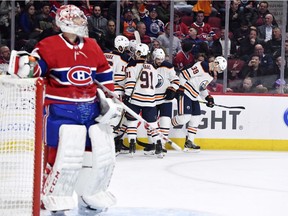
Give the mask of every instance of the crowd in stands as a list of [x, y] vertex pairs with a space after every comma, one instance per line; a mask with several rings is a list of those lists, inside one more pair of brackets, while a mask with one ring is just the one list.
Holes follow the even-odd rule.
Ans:
[[[175, 70], [179, 71], [192, 65], [197, 61], [208, 61], [220, 55], [224, 55], [224, 46], [228, 43], [228, 65], [227, 74], [228, 80], [226, 92], [278, 93], [280, 84], [286, 81], [280, 79], [280, 72], [281, 64], [285, 64], [284, 71], [284, 79], [288, 80], [288, 40], [285, 41], [285, 59], [281, 59], [281, 47], [282, 33], [274, 16], [269, 11], [269, 1], [249, 1], [231, 0], [229, 15], [229, 39], [225, 42], [225, 0], [189, 1], [175, 1], [175, 5], [190, 5], [192, 10], [182, 10], [176, 9], [174, 15], [172, 52], [169, 51], [170, 43], [170, 0], [138, 0], [132, 1], [120, 0], [120, 32], [130, 40], [135, 39], [133, 31], [138, 30], [142, 43], [148, 44], [152, 51], [158, 47], [163, 48], [167, 56], [171, 53]], [[50, 0], [50, 1], [15, 1], [16, 22], [15, 49], [31, 51], [37, 42], [46, 37], [60, 33], [60, 29], [56, 26], [54, 18], [56, 9], [65, 1]], [[83, 0], [81, 1], [68, 1], [69, 4], [74, 4], [83, 10], [88, 19], [89, 35], [96, 40], [105, 53], [114, 50], [114, 40], [116, 36], [117, 2], [108, 0], [95, 1], [91, 0]], [[11, 1], [2, 0], [0, 4], [0, 35], [1, 43], [0, 52], [1, 57], [0, 64], [7, 64], [7, 49], [10, 43]], [[223, 77], [219, 77], [211, 83], [210, 91], [223, 92]], [[284, 91], [288, 90], [285, 85]]]

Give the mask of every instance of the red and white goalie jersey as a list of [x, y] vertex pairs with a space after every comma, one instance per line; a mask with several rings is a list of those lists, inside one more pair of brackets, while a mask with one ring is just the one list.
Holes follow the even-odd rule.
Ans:
[[139, 106], [147, 107], [151, 107], [156, 106], [155, 96], [156, 92], [156, 86], [158, 82], [157, 74], [157, 70], [153, 66], [152, 64], [145, 63], [145, 60], [133, 60], [129, 62], [126, 68], [125, 92], [125, 95], [132, 97], [130, 103]]
[[206, 89], [208, 85], [213, 79], [213, 78], [209, 73], [209, 66], [207, 62], [203, 61], [195, 63], [192, 67], [182, 70], [179, 76], [180, 81], [180, 85], [184, 86], [185, 90], [184, 93], [192, 100], [197, 102], [198, 98], [199, 93], [201, 97], [204, 98], [209, 94], [208, 90]]
[[109, 65], [103, 54], [102, 50], [94, 40], [90, 38], [79, 38], [78, 44], [71, 44], [65, 40], [61, 34], [46, 38], [40, 41], [35, 47], [39, 49], [38, 52], [41, 58], [38, 62], [40, 67], [33, 76], [39, 76], [46, 77], [47, 82], [46, 87], [46, 103], [67, 103], [90, 102], [94, 101], [96, 97], [97, 87], [93, 80], [95, 79], [108, 88], [113, 91], [114, 87], [112, 75], [113, 75]]

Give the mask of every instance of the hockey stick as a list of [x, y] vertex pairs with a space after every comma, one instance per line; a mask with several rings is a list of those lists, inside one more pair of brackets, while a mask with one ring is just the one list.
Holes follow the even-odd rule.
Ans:
[[[228, 106], [216, 104], [213, 105], [216, 106], [229, 109], [245, 109], [245, 107], [243, 106]], [[199, 103], [205, 104], [209, 103], [204, 101], [199, 101]]]
[[141, 38], [139, 33], [136, 29], [134, 32], [134, 36], [137, 44], [140, 44], [141, 42]]
[[114, 98], [116, 103], [120, 104], [123, 108], [125, 110], [132, 116], [136, 119], [140, 121], [152, 131], [156, 132], [162, 139], [170, 144], [174, 149], [178, 151], [182, 151], [182, 148], [171, 140], [163, 135], [160, 131], [153, 127], [145, 120], [140, 116], [118, 99], [118, 95], [111, 91], [103, 85], [96, 80], [93, 81], [105, 92]]

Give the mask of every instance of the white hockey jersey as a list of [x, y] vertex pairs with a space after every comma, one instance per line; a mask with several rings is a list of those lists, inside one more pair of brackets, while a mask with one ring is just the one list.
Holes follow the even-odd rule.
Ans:
[[206, 88], [208, 85], [213, 79], [213, 77], [208, 73], [209, 71], [209, 66], [207, 62], [201, 61], [203, 62], [198, 62], [196, 63], [190, 68], [182, 70], [179, 76], [180, 81], [180, 85], [184, 86], [185, 90], [184, 92], [191, 100], [196, 101], [198, 97], [199, 93], [203, 100], [209, 93], [207, 89]]
[[130, 57], [125, 53], [121, 53], [117, 51], [112, 51], [114, 52], [104, 53], [104, 54], [113, 72], [113, 75], [115, 90], [114, 90], [116, 94], [120, 95], [124, 95], [125, 75], [125, 69], [128, 63], [128, 59]]
[[157, 106], [158, 105], [167, 102], [171, 102], [164, 99], [165, 95], [165, 93], [168, 87], [173, 87], [176, 91], [179, 87], [179, 78], [176, 74], [176, 73], [172, 64], [166, 61], [163, 61], [161, 65], [156, 69], [158, 73], [158, 83], [156, 86], [156, 92], [155, 96]]
[[126, 68], [125, 91], [125, 95], [131, 97], [130, 103], [138, 106], [151, 107], [156, 106], [155, 94], [156, 92], [156, 86], [158, 82], [157, 74], [157, 70], [153, 66], [152, 64], [147, 63], [143, 60], [133, 60], [129, 62]]

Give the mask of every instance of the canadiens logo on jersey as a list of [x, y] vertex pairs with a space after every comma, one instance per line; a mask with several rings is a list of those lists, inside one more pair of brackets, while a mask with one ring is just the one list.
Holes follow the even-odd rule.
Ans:
[[70, 83], [77, 86], [84, 86], [92, 83], [93, 81], [92, 77], [91, 76], [92, 72], [90, 68], [91, 67], [79, 66], [74, 66], [76, 67], [72, 67], [67, 73], [67, 78]]

